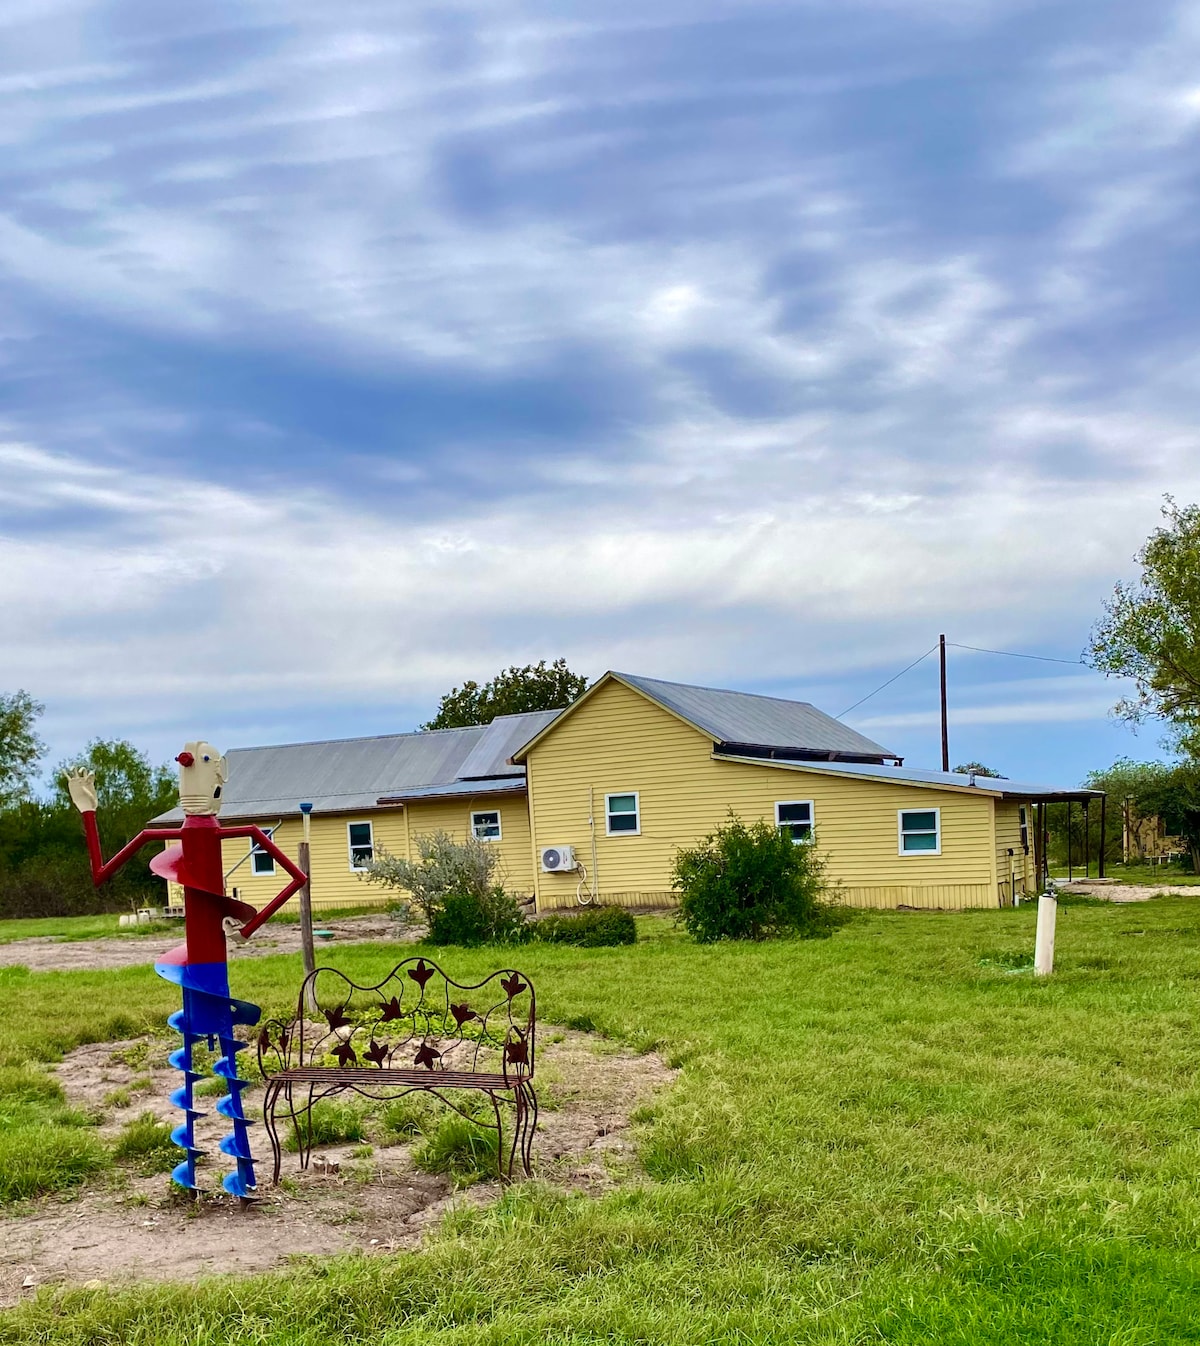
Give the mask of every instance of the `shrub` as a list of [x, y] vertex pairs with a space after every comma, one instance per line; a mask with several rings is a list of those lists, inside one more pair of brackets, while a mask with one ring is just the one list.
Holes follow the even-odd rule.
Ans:
[[440, 910], [435, 913], [430, 924], [430, 941], [437, 945], [456, 945], [470, 947], [492, 942], [502, 942], [514, 938], [524, 924], [524, 919], [513, 897], [500, 884], [482, 893], [451, 893], [446, 895]]
[[760, 939], [787, 933], [808, 936], [828, 934], [831, 919], [819, 904], [824, 888], [824, 862], [812, 841], [800, 844], [764, 819], [748, 824], [731, 814], [729, 822], [704, 838], [697, 846], [678, 850], [674, 860], [672, 886], [680, 895], [681, 918], [689, 934], [701, 943], [725, 938]]
[[540, 941], [569, 944], [585, 947], [617, 946], [635, 943], [637, 938], [636, 924], [630, 912], [618, 906], [598, 906], [567, 914], [552, 914], [535, 923], [532, 927], [533, 936]]
[[409, 861], [380, 850], [366, 874], [367, 881], [400, 891], [397, 909], [404, 920], [423, 919], [435, 944], [475, 945], [514, 938], [524, 922], [516, 901], [497, 880], [500, 853], [487, 843], [471, 838], [459, 843], [443, 830], [414, 838], [419, 860]]

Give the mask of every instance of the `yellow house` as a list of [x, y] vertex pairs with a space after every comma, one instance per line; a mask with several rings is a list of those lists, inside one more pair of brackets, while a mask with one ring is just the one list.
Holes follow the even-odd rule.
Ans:
[[[670, 879], [674, 853], [717, 828], [732, 813], [748, 820], [766, 817], [800, 844], [816, 841], [840, 901], [861, 907], [990, 908], [1036, 891], [1044, 871], [1044, 803], [1096, 794], [908, 768], [897, 755], [806, 703], [609, 672], [566, 710], [499, 717], [487, 726], [229, 751], [222, 819], [258, 822], [292, 856], [301, 839], [301, 802], [310, 803], [312, 894], [316, 909], [386, 902], [388, 892], [363, 880], [368, 865], [381, 851], [416, 859], [416, 838], [440, 830], [497, 846], [504, 885], [546, 910], [595, 901], [636, 907], [673, 903]], [[226, 888], [241, 899], [262, 906], [284, 883], [269, 856], [241, 840], [225, 843]]]
[[514, 761], [525, 764], [535, 862], [547, 851], [568, 854], [581, 867], [558, 873], [537, 862], [534, 871], [538, 909], [573, 906], [579, 897], [632, 906], [669, 903], [672, 858], [678, 847], [696, 842], [734, 813], [746, 819], [768, 818], [801, 842], [815, 836], [841, 901], [858, 907], [991, 908], [1035, 891], [1040, 874], [1041, 803], [1093, 794], [908, 768], [896, 756], [808, 704], [608, 673], [514, 754]]

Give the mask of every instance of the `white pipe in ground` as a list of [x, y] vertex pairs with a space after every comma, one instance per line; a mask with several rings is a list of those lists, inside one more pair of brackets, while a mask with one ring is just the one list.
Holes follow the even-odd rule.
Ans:
[[1055, 898], [1047, 893], [1039, 896], [1035, 946], [1034, 974], [1038, 976], [1050, 975], [1053, 970], [1057, 903]]

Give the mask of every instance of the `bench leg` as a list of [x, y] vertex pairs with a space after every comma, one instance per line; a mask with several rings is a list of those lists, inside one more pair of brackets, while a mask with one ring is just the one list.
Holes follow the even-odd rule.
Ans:
[[273, 1162], [273, 1185], [277, 1186], [280, 1182], [282, 1153], [278, 1134], [275, 1110], [281, 1087], [279, 1083], [272, 1081], [267, 1086], [263, 1101], [263, 1122], [272, 1148]]
[[526, 1177], [532, 1177], [532, 1149], [538, 1118], [538, 1105], [536, 1093], [531, 1085], [525, 1081], [520, 1087], [519, 1091], [525, 1098], [521, 1145], [521, 1154], [522, 1166]]
[[514, 1161], [519, 1153], [522, 1168], [526, 1177], [532, 1177], [531, 1161], [533, 1141], [537, 1123], [538, 1109], [536, 1094], [531, 1085], [523, 1081], [517, 1085], [515, 1092], [516, 1109], [517, 1113], [513, 1150], [509, 1163], [509, 1176], [511, 1180]]

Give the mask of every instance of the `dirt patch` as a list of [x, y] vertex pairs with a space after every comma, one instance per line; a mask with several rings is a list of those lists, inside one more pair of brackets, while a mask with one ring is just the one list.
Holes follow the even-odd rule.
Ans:
[[1185, 896], [1200, 897], [1200, 885], [1159, 885], [1089, 884], [1081, 883], [1058, 883], [1058, 891], [1072, 894], [1093, 897], [1118, 903], [1141, 902], [1164, 896]]
[[[129, 936], [67, 942], [53, 937], [36, 937], [0, 945], [0, 966], [24, 965], [32, 971], [106, 970], [151, 963], [184, 940], [182, 921], [177, 933], [152, 936]], [[373, 914], [318, 922], [318, 928], [332, 932], [332, 940], [317, 940], [318, 946], [372, 942], [410, 942], [419, 939], [424, 932], [415, 928], [402, 928], [391, 916]], [[268, 923], [247, 942], [228, 942], [229, 960], [300, 952], [299, 922]]]
[[[201, 1275], [245, 1274], [278, 1266], [289, 1258], [349, 1252], [378, 1253], [413, 1247], [453, 1202], [484, 1204], [499, 1196], [500, 1184], [490, 1180], [456, 1192], [447, 1179], [416, 1170], [410, 1144], [376, 1145], [368, 1156], [353, 1142], [315, 1148], [309, 1169], [301, 1172], [298, 1157], [285, 1153], [282, 1186], [272, 1189], [263, 1132], [255, 1129], [262, 1199], [246, 1207], [222, 1195], [196, 1200], [172, 1188], [166, 1175], [139, 1178], [121, 1170], [77, 1192], [32, 1203], [0, 1223], [5, 1255], [0, 1274], [0, 1306], [10, 1305], [40, 1284], [192, 1279]], [[595, 1192], [635, 1178], [638, 1171], [628, 1132], [631, 1114], [676, 1075], [656, 1054], [633, 1055], [591, 1035], [546, 1027], [540, 1033], [536, 1082], [542, 1107], [533, 1151], [536, 1177], [569, 1190]], [[111, 1136], [144, 1111], [174, 1125], [180, 1118], [167, 1099], [180, 1077], [165, 1064], [172, 1042], [143, 1040], [88, 1045], [74, 1051], [55, 1069], [71, 1103], [104, 1111], [100, 1133]], [[215, 1113], [215, 1094], [200, 1100], [210, 1111], [196, 1123], [199, 1141], [217, 1160], [216, 1142], [229, 1125]], [[203, 1169], [215, 1190], [227, 1160]]]

